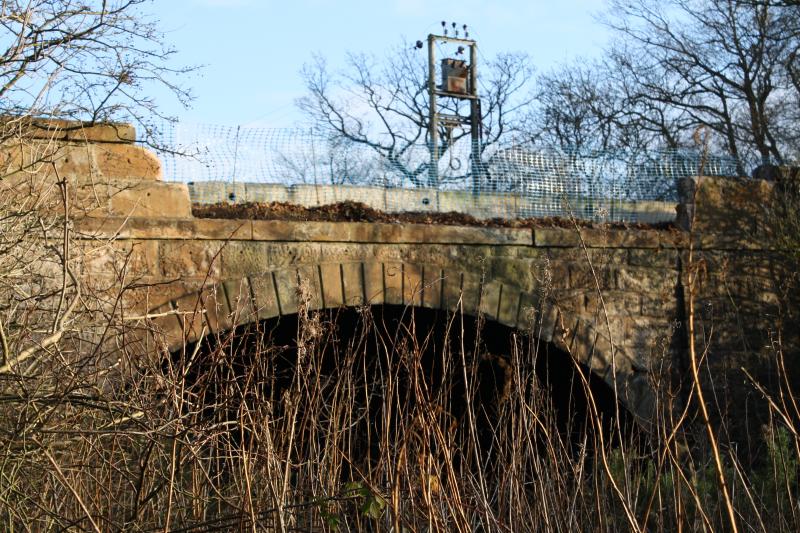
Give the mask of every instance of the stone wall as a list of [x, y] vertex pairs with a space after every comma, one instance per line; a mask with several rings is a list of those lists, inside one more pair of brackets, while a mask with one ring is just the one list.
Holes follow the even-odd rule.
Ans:
[[0, 193], [9, 194], [22, 191], [38, 194], [51, 188], [60, 180], [67, 181], [72, 216], [102, 216], [183, 218], [191, 217], [191, 206], [186, 185], [161, 181], [161, 166], [157, 157], [149, 150], [135, 144], [135, 132], [132, 126], [123, 124], [86, 125], [75, 122], [30, 120], [17, 123], [6, 119], [2, 124], [0, 139]]
[[[141, 350], [176, 349], [185, 342], [251, 321], [294, 313], [302, 297], [313, 307], [391, 303], [484, 314], [489, 319], [524, 330], [571, 353], [618, 390], [622, 400], [643, 420], [652, 415], [653, 393], [664, 378], [685, 372], [686, 300], [691, 296], [696, 304], [701, 348], [722, 401], [735, 405], [745, 366], [759, 380], [773, 380], [776, 339], [792, 354], [796, 344], [796, 264], [773, 242], [763, 211], [775, 189], [763, 182], [699, 178], [685, 182], [681, 218], [683, 230], [533, 228], [528, 229], [378, 224], [193, 219], [187, 186], [162, 182], [156, 157], [132, 143], [133, 133], [120, 125], [48, 131], [0, 147], [0, 157], [7, 176], [0, 184], [6, 191], [67, 180], [77, 246], [83, 250], [82, 277], [129, 325], [154, 325], [164, 336], [136, 338]], [[687, 291], [687, 274], [690, 268], [700, 276], [694, 294]], [[796, 374], [796, 356], [788, 364]]]
[[[687, 245], [682, 254], [686, 272], [690, 268], [688, 244], [693, 243], [691, 267], [696, 273], [697, 284], [694, 293], [698, 333], [696, 344], [711, 372], [706, 387], [713, 391], [720, 410], [730, 412], [741, 427], [729, 427], [731, 437], [743, 446], [748, 444], [745, 440], [757, 435], [770, 416], [762, 394], [753, 387], [751, 376], [776, 398], [780, 397], [781, 381], [787, 379], [789, 383], [800, 383], [800, 333], [798, 329], [798, 311], [800, 307], [800, 287], [798, 276], [798, 249], [791, 249], [798, 236], [782, 235], [786, 231], [797, 232], [797, 199], [787, 183], [745, 179], [703, 178], [686, 179], [680, 187], [682, 198], [678, 221], [687, 236]], [[796, 218], [787, 225], [786, 217]]]
[[630, 409], [645, 416], [650, 408], [650, 387], [655, 372], [674, 356], [674, 323], [680, 311], [675, 300], [680, 234], [655, 230], [583, 229], [579, 235], [575, 230], [556, 228], [515, 229], [356, 223], [332, 223], [201, 219], [153, 220], [105, 217], [85, 219], [76, 227], [88, 242], [115, 237], [106, 254], [87, 267], [93, 278], [111, 287], [117, 274], [109, 264], [115, 255], [127, 257], [126, 279], [135, 280], [136, 289], [127, 290], [124, 311], [133, 317], [152, 312], [171, 349], [201, 336], [251, 321], [297, 312], [299, 294], [305, 295], [311, 308], [390, 303], [461, 311], [525, 330], [566, 350], [619, 390]]

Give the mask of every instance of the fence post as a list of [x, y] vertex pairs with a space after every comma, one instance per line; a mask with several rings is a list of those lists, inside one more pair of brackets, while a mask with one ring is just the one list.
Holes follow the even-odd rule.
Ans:
[[236, 178], [238, 162], [238, 152], [239, 140], [241, 125], [237, 125], [235, 137], [234, 156], [234, 161], [232, 177], [232, 191], [229, 196], [229, 199], [235, 202], [237, 201], [236, 194]]
[[317, 165], [315, 145], [315, 132], [313, 128], [310, 129], [311, 145], [312, 168], [314, 183], [314, 187], [316, 202], [317, 206], [321, 206], [320, 194], [317, 171]]

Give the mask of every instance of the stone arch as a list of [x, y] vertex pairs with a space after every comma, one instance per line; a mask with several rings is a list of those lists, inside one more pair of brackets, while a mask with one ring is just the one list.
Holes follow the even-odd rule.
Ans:
[[513, 284], [468, 271], [448, 270], [439, 265], [404, 262], [361, 262], [357, 261], [296, 265], [210, 283], [198, 291], [191, 291], [154, 309], [154, 322], [171, 352], [177, 350], [186, 342], [196, 341], [205, 336], [257, 321], [296, 314], [302, 297], [307, 309], [314, 310], [382, 304], [403, 305], [449, 311], [459, 311], [471, 316], [481, 316], [509, 327], [529, 332], [541, 341], [551, 343], [569, 354], [606, 382], [640, 423], [648, 424], [653, 415], [653, 393], [647, 374], [633, 364], [634, 359], [621, 347], [615, 345], [588, 320], [563, 309], [556, 303], [534, 292], [525, 291]]

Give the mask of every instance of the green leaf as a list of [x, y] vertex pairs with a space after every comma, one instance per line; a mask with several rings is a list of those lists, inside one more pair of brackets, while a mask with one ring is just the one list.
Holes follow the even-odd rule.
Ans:
[[381, 496], [374, 494], [369, 494], [366, 498], [364, 504], [361, 509], [361, 513], [365, 516], [371, 518], [376, 519], [380, 518], [383, 510], [386, 506], [386, 502]]

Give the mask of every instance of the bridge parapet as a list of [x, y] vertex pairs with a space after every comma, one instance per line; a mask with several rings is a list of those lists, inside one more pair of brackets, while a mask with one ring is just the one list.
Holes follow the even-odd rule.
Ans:
[[348, 201], [359, 202], [379, 211], [393, 213], [410, 211], [421, 212], [453, 212], [466, 213], [480, 219], [505, 218], [528, 218], [534, 216], [565, 216], [565, 207], [582, 218], [601, 220], [635, 220], [642, 223], [655, 223], [672, 222], [675, 218], [675, 203], [663, 201], [629, 201], [582, 197], [574, 195], [568, 197], [551, 193], [534, 195], [517, 192], [482, 191], [478, 194], [465, 190], [452, 190], [421, 187], [409, 188], [395, 188], [363, 185], [281, 184], [206, 181], [188, 183], [192, 203], [207, 204], [233, 202], [265, 202], [278, 201], [306, 207], [314, 207]]
[[[0, 120], [0, 190], [8, 194], [27, 194], [40, 195], [52, 190], [57, 182], [65, 180], [69, 194], [72, 216], [102, 216], [181, 218], [191, 218], [191, 206], [186, 185], [162, 182], [161, 163], [153, 152], [135, 143], [135, 129], [128, 124], [89, 124], [77, 122], [23, 118], [11, 119]], [[49, 208], [57, 211], [63, 209], [59, 202]], [[40, 204], [40, 209], [48, 209], [49, 202]]]

